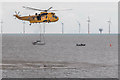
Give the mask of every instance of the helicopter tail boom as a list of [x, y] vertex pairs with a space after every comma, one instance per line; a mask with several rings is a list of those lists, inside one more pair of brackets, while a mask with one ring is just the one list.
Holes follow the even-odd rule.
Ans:
[[12, 15], [19, 19], [21, 19], [21, 17], [16, 14], [17, 15]]
[[20, 17], [20, 16], [16, 14], [17, 15], [12, 15], [21, 20], [24, 20], [29, 21], [28, 18], [29, 17]]

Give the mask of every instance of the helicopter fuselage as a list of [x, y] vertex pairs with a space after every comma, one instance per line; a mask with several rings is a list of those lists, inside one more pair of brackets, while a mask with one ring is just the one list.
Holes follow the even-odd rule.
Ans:
[[37, 14], [34, 15], [29, 16], [31, 15], [28, 16], [23, 16], [21, 17], [16, 14], [17, 15], [13, 15], [16, 17], [21, 20], [29, 21], [31, 23], [36, 23], [49, 22], [47, 23], [51, 22], [55, 22], [59, 20], [59, 18], [54, 14], [56, 13], [48, 12], [50, 13], [46, 12], [42, 12], [39, 14], [35, 13]]

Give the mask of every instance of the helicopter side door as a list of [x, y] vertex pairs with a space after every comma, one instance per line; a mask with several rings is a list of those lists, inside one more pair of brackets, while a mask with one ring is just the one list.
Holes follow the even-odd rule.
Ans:
[[44, 13], [42, 14], [41, 15], [41, 19], [43, 22], [47, 22], [48, 20], [48, 13]]
[[37, 20], [41, 20], [41, 15], [40, 14], [37, 16]]

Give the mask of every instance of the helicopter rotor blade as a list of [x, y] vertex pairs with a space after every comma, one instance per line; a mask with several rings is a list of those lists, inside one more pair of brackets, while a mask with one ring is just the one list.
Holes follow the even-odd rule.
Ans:
[[71, 10], [73, 9], [69, 9], [59, 10], [49, 10], [53, 8], [53, 7], [48, 8], [50, 9], [44, 10], [34, 8], [28, 7], [23, 6], [23, 8], [25, 8], [31, 10], [44, 11], [44, 12], [51, 11], [62, 11]]
[[48, 9], [46, 10], [48, 11], [53, 8], [51, 7]]
[[49, 10], [52, 11], [62, 11], [73, 10], [71, 9], [66, 9], [62, 10]]
[[27, 7], [23, 6], [23, 8], [29, 9], [32, 10], [42, 11], [46, 11], [44, 10], [37, 9], [35, 8]]

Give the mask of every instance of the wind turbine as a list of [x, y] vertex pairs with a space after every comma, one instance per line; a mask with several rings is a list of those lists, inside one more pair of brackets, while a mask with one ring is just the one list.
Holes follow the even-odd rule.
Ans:
[[89, 15], [87, 20], [88, 24], [88, 35], [90, 32], [90, 19]]
[[3, 21], [1, 20], [0, 24], [1, 22], [1, 35], [3, 32], [3, 25], [2, 27]]
[[109, 33], [110, 35], [110, 30], [111, 24], [111, 18], [107, 21], [109, 25]]
[[25, 34], [25, 22], [23, 22], [23, 34]]
[[64, 24], [65, 23], [61, 22], [62, 26], [62, 35], [64, 32]]
[[78, 20], [77, 22], [79, 26], [79, 35], [80, 33], [80, 22]]

